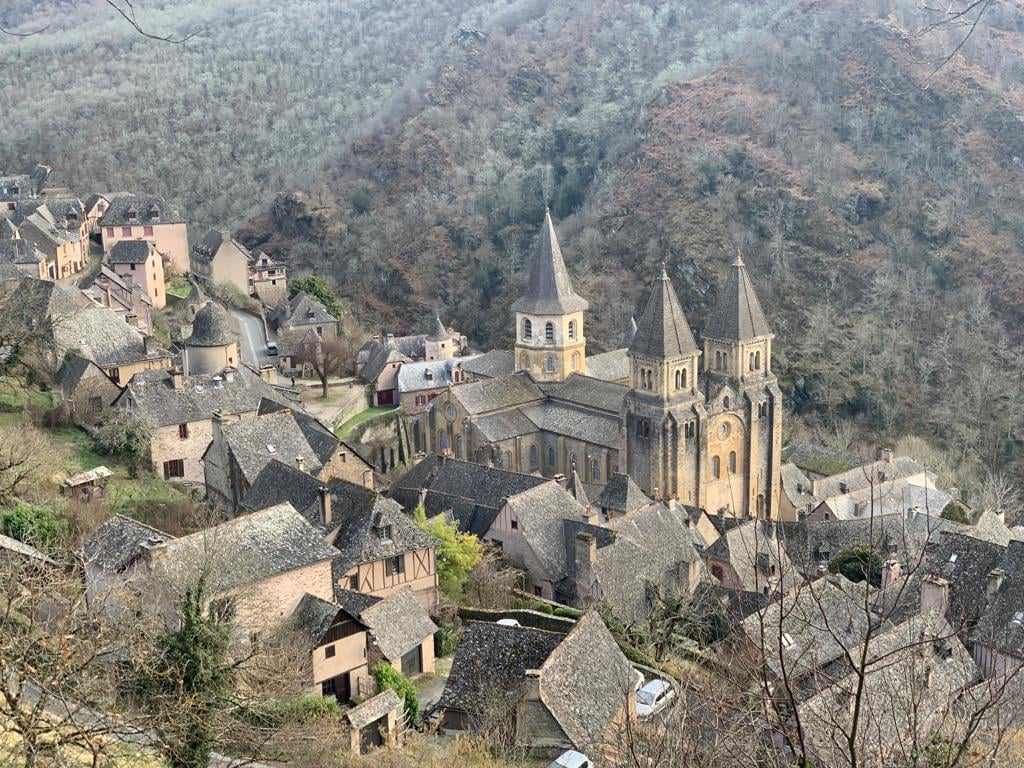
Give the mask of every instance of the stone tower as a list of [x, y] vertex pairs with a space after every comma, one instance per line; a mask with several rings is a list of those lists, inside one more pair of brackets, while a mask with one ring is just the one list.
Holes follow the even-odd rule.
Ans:
[[772, 342], [774, 338], [741, 257], [737, 255], [706, 326], [704, 336], [704, 393], [707, 412], [705, 473], [704, 506], [710, 512], [724, 511], [735, 516], [777, 517], [779, 513], [782, 416], [782, 396], [772, 369]]
[[701, 446], [705, 416], [704, 397], [698, 381], [700, 351], [685, 317], [674, 289], [663, 266], [640, 317], [628, 351], [630, 363], [630, 389], [624, 400], [627, 472], [646, 494], [659, 500], [677, 499], [688, 504], [703, 506]]
[[517, 371], [528, 371], [536, 381], [562, 381], [574, 372], [584, 373], [586, 369], [586, 355], [584, 331], [584, 313], [589, 304], [574, 291], [571, 280], [565, 265], [549, 210], [545, 216], [539, 244], [532, 261], [526, 293], [512, 304], [515, 321], [515, 367]]

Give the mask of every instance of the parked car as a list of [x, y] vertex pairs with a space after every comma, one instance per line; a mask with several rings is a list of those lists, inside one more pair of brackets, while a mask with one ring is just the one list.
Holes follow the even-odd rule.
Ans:
[[648, 682], [638, 689], [636, 696], [636, 708], [637, 716], [642, 719], [650, 717], [660, 712], [670, 705], [676, 694], [674, 689], [667, 681], [657, 678]]
[[585, 754], [573, 750], [569, 750], [561, 754], [561, 755], [549, 764], [547, 768], [592, 768], [593, 765], [590, 760]]
[[279, 348], [277, 343], [273, 341], [269, 341], [266, 346], [268, 355], [271, 356], [277, 356], [279, 353]]
[[501, 626], [512, 627], [517, 627], [521, 626], [518, 620], [511, 618], [502, 618], [497, 621], [496, 624]]

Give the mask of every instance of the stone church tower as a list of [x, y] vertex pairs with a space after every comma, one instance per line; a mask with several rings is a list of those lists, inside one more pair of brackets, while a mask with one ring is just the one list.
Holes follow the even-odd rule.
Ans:
[[586, 355], [584, 331], [584, 314], [589, 304], [574, 291], [571, 280], [565, 265], [549, 210], [546, 214], [539, 245], [532, 261], [526, 293], [511, 305], [515, 318], [515, 370], [528, 371], [535, 380], [541, 382], [562, 381], [575, 372], [584, 373], [586, 369]]
[[628, 472], [647, 494], [665, 500], [671, 499], [735, 516], [779, 516], [782, 397], [770, 365], [773, 336], [742, 261], [738, 256], [706, 326], [703, 354], [697, 346], [664, 267], [638, 323], [638, 330], [630, 347], [631, 387], [624, 404]]

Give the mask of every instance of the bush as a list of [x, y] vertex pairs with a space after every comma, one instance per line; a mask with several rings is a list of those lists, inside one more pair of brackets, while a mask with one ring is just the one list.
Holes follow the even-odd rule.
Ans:
[[103, 424], [96, 433], [96, 449], [102, 454], [122, 458], [134, 469], [139, 469], [148, 462], [150, 435], [150, 429], [146, 424], [125, 411], [115, 410], [108, 413], [102, 420]]
[[307, 293], [317, 299], [335, 318], [340, 319], [344, 313], [344, 309], [335, 294], [323, 278], [312, 275], [306, 277], [289, 280], [289, 296], [293, 297], [301, 292]]
[[414, 519], [418, 527], [436, 538], [438, 542], [436, 554], [438, 578], [442, 591], [448, 596], [456, 600], [462, 595], [469, 573], [480, 561], [483, 555], [483, 547], [477, 536], [460, 532], [455, 523], [440, 515], [428, 520], [423, 506], [419, 504], [414, 513]]
[[444, 657], [452, 656], [455, 652], [462, 631], [457, 626], [449, 624], [442, 624], [435, 636], [435, 644], [439, 656]]
[[0, 510], [0, 533], [43, 550], [53, 551], [66, 532], [68, 526], [49, 507], [19, 502], [12, 507]]
[[330, 717], [335, 718], [340, 717], [341, 709], [337, 701], [333, 699], [311, 694], [306, 694], [290, 698], [261, 702], [258, 706], [251, 708], [246, 714], [248, 720], [262, 727], [278, 728], [291, 724], [306, 724]]
[[839, 552], [830, 562], [828, 568], [830, 573], [839, 573], [852, 582], [861, 582], [867, 580], [872, 586], [879, 587], [881, 583], [881, 578], [883, 563], [881, 556], [873, 549], [867, 546], [854, 546]]
[[381, 662], [372, 667], [371, 672], [379, 690], [392, 689], [403, 699], [405, 710], [410, 724], [416, 725], [419, 720], [419, 702], [417, 693], [414, 686], [408, 678], [389, 664]]
[[971, 516], [967, 510], [960, 502], [953, 500], [943, 510], [941, 514], [942, 518], [950, 521], [966, 525], [971, 525]]

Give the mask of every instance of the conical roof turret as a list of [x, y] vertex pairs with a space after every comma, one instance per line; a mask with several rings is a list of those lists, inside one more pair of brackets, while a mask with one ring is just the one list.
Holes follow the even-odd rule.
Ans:
[[549, 209], [546, 213], [539, 244], [532, 261], [526, 292], [512, 306], [513, 311], [543, 315], [558, 315], [581, 311], [588, 309], [588, 302], [575, 293], [570, 276], [566, 268]]
[[629, 346], [629, 353], [654, 358], [665, 359], [683, 357], [696, 353], [698, 348], [677, 296], [663, 263], [659, 277], [655, 283], [638, 322], [632, 343]]
[[737, 253], [728, 278], [720, 293], [705, 330], [705, 336], [722, 341], [745, 341], [750, 339], [772, 335], [771, 331], [741, 256]]

